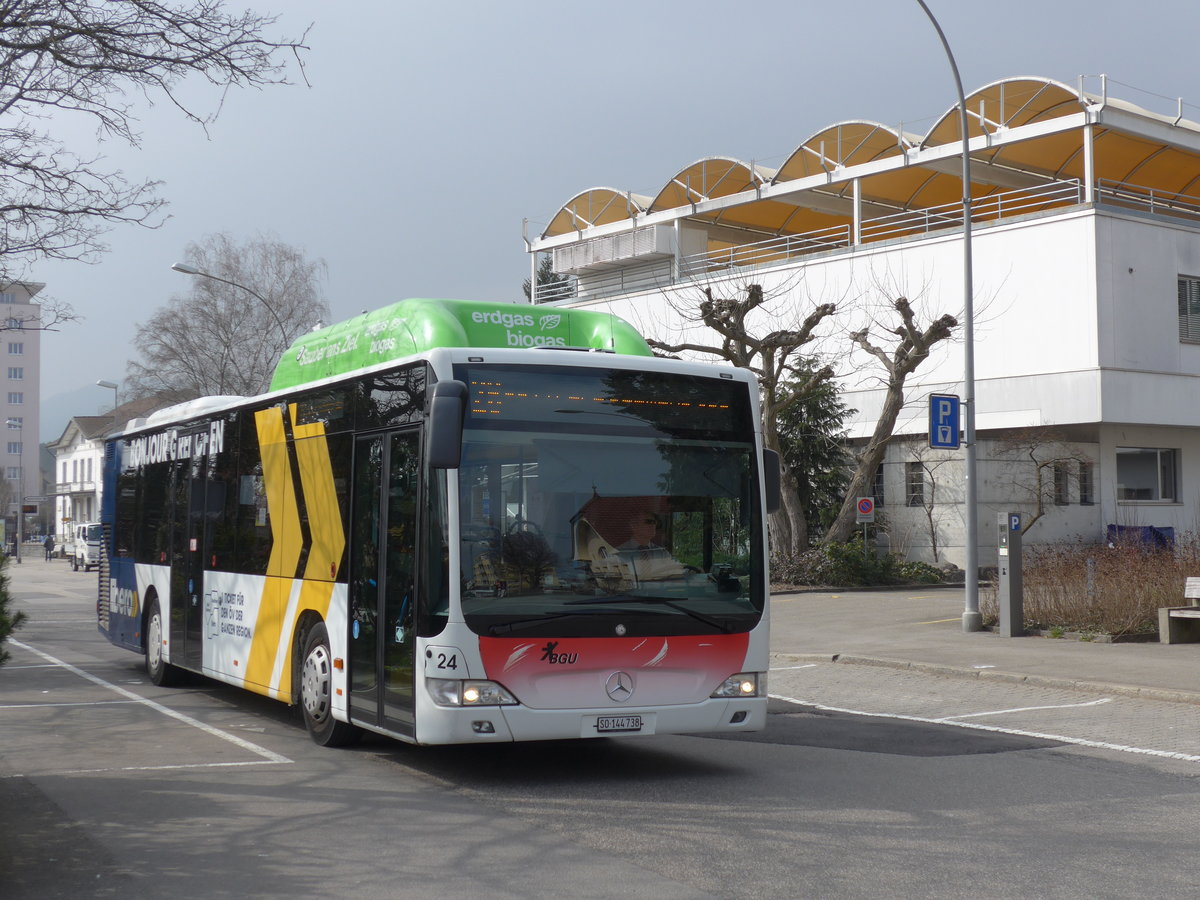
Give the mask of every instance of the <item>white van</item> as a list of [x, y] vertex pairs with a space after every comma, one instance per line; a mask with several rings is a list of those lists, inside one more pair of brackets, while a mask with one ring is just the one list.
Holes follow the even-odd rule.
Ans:
[[66, 548], [72, 562], [72, 569], [78, 571], [81, 567], [85, 572], [94, 567], [99, 567], [101, 550], [102, 534], [102, 527], [100, 523], [86, 523], [71, 526], [71, 546]]

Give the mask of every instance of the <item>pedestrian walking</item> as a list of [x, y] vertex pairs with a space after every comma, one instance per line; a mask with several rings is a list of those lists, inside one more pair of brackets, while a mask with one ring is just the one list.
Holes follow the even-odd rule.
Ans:
[[47, 535], [43, 544], [45, 553], [45, 561], [52, 561], [55, 545], [55, 541], [53, 535]]

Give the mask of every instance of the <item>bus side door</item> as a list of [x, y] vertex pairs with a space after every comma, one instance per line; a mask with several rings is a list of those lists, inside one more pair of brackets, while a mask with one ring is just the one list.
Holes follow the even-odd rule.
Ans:
[[414, 616], [419, 498], [419, 431], [415, 429], [359, 437], [355, 445], [349, 596], [351, 719], [411, 736], [414, 732]]

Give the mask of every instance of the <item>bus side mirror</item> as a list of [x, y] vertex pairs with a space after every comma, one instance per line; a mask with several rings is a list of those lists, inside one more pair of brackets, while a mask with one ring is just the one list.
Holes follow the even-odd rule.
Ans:
[[780, 457], [777, 452], [764, 448], [762, 452], [762, 465], [764, 477], [766, 509], [768, 513], [777, 512], [781, 506], [781, 490]]
[[463, 422], [468, 388], [463, 382], [455, 380], [438, 381], [433, 386], [427, 420], [428, 436], [428, 464], [433, 469], [452, 469], [458, 467], [461, 459]]

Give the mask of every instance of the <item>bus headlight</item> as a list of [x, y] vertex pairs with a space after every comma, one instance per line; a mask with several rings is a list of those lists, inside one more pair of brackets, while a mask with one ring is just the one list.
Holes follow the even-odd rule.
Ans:
[[766, 682], [765, 675], [758, 673], [739, 673], [724, 680], [718, 688], [710, 696], [714, 698], [747, 698], [764, 696], [766, 691]]
[[472, 707], [514, 705], [518, 703], [515, 697], [503, 687], [495, 682], [479, 680], [434, 679], [426, 679], [427, 689], [435, 703], [440, 706], [455, 707]]

